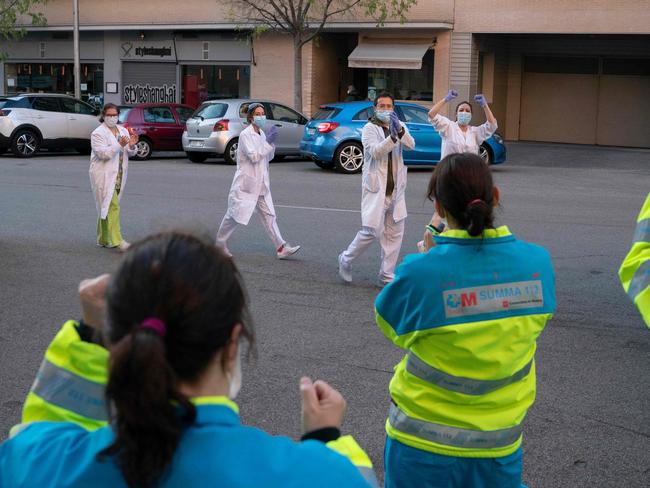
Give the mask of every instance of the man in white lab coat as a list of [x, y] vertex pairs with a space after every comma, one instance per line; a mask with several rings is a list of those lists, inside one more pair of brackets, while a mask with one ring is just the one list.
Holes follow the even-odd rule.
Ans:
[[378, 239], [381, 249], [381, 264], [379, 278], [381, 285], [392, 282], [400, 250], [404, 231], [404, 225], [407, 214], [405, 198], [407, 179], [407, 170], [403, 161], [403, 148], [410, 149], [415, 148], [415, 141], [394, 111], [394, 97], [388, 93], [384, 92], [378, 95], [374, 103], [375, 114], [364, 127], [362, 133], [362, 140], [364, 152], [364, 161], [362, 179], [362, 200], [361, 205], [362, 227], [346, 250], [339, 255], [339, 274], [344, 281], [352, 282], [351, 267], [353, 260], [360, 256], [374, 241]]
[[270, 190], [269, 163], [275, 153], [274, 143], [278, 136], [278, 130], [273, 126], [265, 133], [266, 118], [263, 104], [253, 103], [248, 107], [247, 116], [249, 126], [240, 133], [237, 151], [237, 169], [230, 190], [228, 200], [228, 209], [222, 221], [216, 236], [216, 245], [222, 248], [227, 255], [232, 256], [227, 247], [227, 241], [234, 231], [238, 224], [247, 225], [256, 208], [259, 212], [262, 224], [275, 246], [278, 259], [286, 259], [298, 251], [301, 246], [291, 246], [282, 238], [277, 224], [275, 211]]

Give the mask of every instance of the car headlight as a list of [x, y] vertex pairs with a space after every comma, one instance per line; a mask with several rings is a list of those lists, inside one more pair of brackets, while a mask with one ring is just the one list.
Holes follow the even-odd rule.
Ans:
[[494, 140], [499, 144], [503, 144], [503, 139], [498, 133], [494, 133], [493, 136]]

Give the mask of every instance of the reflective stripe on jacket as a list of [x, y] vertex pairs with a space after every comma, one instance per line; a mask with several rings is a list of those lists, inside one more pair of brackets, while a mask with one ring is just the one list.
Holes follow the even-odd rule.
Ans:
[[509, 455], [520, 446], [523, 420], [535, 397], [535, 373], [534, 356], [537, 338], [555, 310], [554, 275], [550, 257], [544, 248], [518, 240], [504, 227], [486, 230], [483, 237], [471, 238], [466, 231], [450, 230], [435, 237], [436, 246], [427, 253], [407, 256], [397, 271], [395, 280], [382, 291], [375, 302], [377, 325], [391, 341], [408, 352], [397, 366], [389, 388], [393, 402], [386, 425], [388, 436], [413, 447], [449, 456], [480, 457], [499, 457]]
[[[84, 416], [92, 411], [94, 415], [105, 408], [99, 406], [97, 385], [104, 385], [107, 378], [108, 352], [102, 347], [80, 340], [73, 321], [65, 324], [48, 349], [38, 377], [28, 397], [23, 416], [23, 423], [12, 430], [12, 437], [0, 445], [0, 484], [3, 488], [41, 486], [92, 487], [122, 487], [126, 485], [116, 463], [112, 460], [97, 462], [96, 455], [114, 441], [113, 431], [104, 420]], [[197, 410], [196, 422], [184, 432], [169, 470], [158, 485], [162, 487], [179, 487], [213, 485], [236, 487], [264, 486], [269, 487], [301, 487], [308, 486], [364, 488], [377, 486], [370, 459], [351, 436], [344, 436], [327, 444], [314, 440], [296, 442], [286, 437], [272, 436], [259, 429], [241, 425], [237, 405], [225, 397], [192, 398]], [[103, 389], [99, 398], [103, 401]]]
[[650, 327], [650, 193], [649, 193], [638, 217], [632, 245], [619, 270], [619, 276], [625, 291], [638, 308], [647, 326]]

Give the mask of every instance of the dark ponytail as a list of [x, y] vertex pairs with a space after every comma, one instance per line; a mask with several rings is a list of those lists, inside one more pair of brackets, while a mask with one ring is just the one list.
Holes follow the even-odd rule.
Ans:
[[[173, 458], [185, 428], [195, 422], [196, 408], [179, 389], [179, 382], [193, 383], [198, 380], [219, 351], [228, 345], [234, 325], [242, 324], [242, 337], [251, 342], [254, 336], [247, 326], [246, 299], [240, 277], [232, 261], [210, 243], [189, 235], [168, 233], [153, 236], [134, 245], [124, 258], [108, 289], [108, 338], [110, 353], [110, 368], [106, 394], [107, 402], [111, 407], [111, 424], [115, 432], [115, 441], [100, 453], [98, 459], [114, 456], [128, 486], [145, 488], [153, 486], [162, 479]], [[152, 319], [161, 324], [162, 330], [141, 326]]]
[[480, 236], [486, 228], [494, 228], [494, 217], [493, 213], [494, 201], [494, 189], [491, 171], [480, 156], [470, 153], [450, 154], [439, 162], [434, 171], [429, 183], [427, 197], [432, 201], [438, 201], [442, 206], [453, 218], [461, 228], [466, 230], [472, 237]]

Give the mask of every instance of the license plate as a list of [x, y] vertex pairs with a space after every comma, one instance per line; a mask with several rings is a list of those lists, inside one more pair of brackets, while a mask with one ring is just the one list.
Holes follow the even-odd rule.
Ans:
[[309, 136], [310, 135], [314, 135], [316, 133], [316, 129], [314, 128], [308, 128], [307, 132]]
[[190, 142], [190, 147], [201, 147], [204, 145], [203, 141], [197, 140], [193, 140], [191, 141]]

